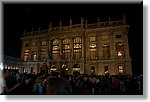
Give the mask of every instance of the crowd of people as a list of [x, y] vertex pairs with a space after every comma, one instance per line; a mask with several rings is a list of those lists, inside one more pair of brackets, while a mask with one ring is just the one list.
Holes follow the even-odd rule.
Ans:
[[49, 74], [41, 74], [43, 73], [35, 74], [31, 74], [21, 73], [23, 74], [17, 73], [13, 73], [7, 72], [9, 73], [3, 73], [2, 77], [3, 77], [5, 83], [3, 87], [3, 92], [2, 90], [1, 95], [142, 95], [143, 93], [143, 78], [142, 76], [120, 75], [108, 75], [110, 74], [102, 75], [94, 75], [96, 74], [89, 75], [85, 74], [65, 75], [61, 75], [61, 73], [56, 72]]

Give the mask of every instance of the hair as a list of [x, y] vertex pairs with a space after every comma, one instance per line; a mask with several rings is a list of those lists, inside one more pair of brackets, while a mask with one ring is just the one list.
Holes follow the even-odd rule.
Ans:
[[56, 77], [58, 78], [50, 78], [47, 80], [46, 93], [48, 95], [71, 95], [72, 93], [72, 88], [68, 80], [64, 78], [60, 78]]

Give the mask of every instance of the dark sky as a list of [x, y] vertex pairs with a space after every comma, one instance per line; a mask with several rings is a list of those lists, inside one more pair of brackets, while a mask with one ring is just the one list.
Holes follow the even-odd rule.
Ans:
[[129, 40], [130, 55], [132, 59], [133, 73], [136, 74], [142, 74], [143, 72], [143, 1], [142, 3], [122, 4], [102, 4], [98, 3], [92, 4], [61, 4], [9, 4], [7, 3], [3, 4], [3, 12], [4, 36], [4, 54], [10, 56], [12, 56], [20, 58], [21, 54], [21, 41], [20, 39], [23, 35], [24, 28], [27, 31], [31, 31], [33, 26], [34, 30], [38, 30], [39, 25], [42, 29], [47, 29], [49, 25], [50, 21], [52, 21], [54, 27], [59, 25], [59, 21], [61, 18], [63, 25], [69, 25], [69, 19], [72, 18], [74, 24], [80, 23], [80, 18], [83, 17], [83, 18], [88, 20], [88, 23], [96, 23], [97, 21], [97, 17], [100, 17], [101, 22], [102, 21], [108, 21], [108, 17], [110, 16], [112, 20], [115, 20], [122, 19], [122, 15], [125, 14], [127, 18], [127, 22], [130, 26], [129, 35], [128, 34]]

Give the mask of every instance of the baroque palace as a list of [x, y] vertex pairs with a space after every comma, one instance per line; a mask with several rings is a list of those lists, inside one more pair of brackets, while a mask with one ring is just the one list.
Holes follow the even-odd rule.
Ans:
[[71, 75], [74, 73], [83, 73], [90, 74], [94, 73], [98, 75], [103, 75], [109, 73], [110, 75], [123, 74], [128, 74], [132, 75], [131, 59], [129, 54], [128, 37], [129, 25], [126, 24], [126, 18], [124, 15], [122, 20], [112, 21], [110, 17], [109, 17], [108, 21], [104, 22], [100, 22], [100, 20], [98, 17], [97, 23], [88, 24], [87, 20], [81, 19], [81, 24], [72, 24], [72, 20], [70, 19], [70, 26], [62, 26], [61, 20], [59, 27], [53, 27], [51, 22], [47, 30], [40, 30], [34, 31], [29, 32], [25, 32], [22, 38], [22, 43], [21, 58], [23, 61], [22, 66], [20, 71], [28, 73], [50, 73], [56, 71], [66, 75]]

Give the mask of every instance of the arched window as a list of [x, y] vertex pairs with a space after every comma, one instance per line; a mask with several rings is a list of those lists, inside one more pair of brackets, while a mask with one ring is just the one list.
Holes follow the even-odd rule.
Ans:
[[73, 67], [73, 74], [80, 74], [80, 65], [78, 64], [74, 64]]
[[53, 40], [52, 47], [52, 59], [56, 60], [59, 59], [59, 41], [60, 40], [57, 39]]
[[123, 65], [119, 65], [118, 68], [118, 72], [119, 74], [123, 74], [124, 72]]
[[93, 43], [89, 45], [90, 57], [91, 60], [96, 59], [98, 58], [96, 58], [97, 56], [96, 55], [97, 47], [96, 43]]
[[102, 55], [103, 59], [109, 59], [110, 55], [110, 48], [108, 43], [104, 43], [102, 47], [102, 52], [103, 54]]
[[37, 59], [37, 53], [36, 49], [32, 49], [31, 56], [31, 61], [36, 61]]
[[123, 58], [125, 54], [124, 53], [124, 47], [123, 42], [120, 42], [116, 43], [116, 48], [117, 58], [119, 59]]
[[89, 45], [89, 51], [90, 55], [89, 56], [91, 60], [96, 59], [97, 59], [96, 51], [97, 51], [96, 37], [94, 36], [90, 36], [92, 37], [89, 37], [90, 44]]
[[29, 50], [27, 49], [25, 50], [24, 51], [24, 61], [28, 61], [29, 59]]
[[25, 47], [29, 47], [29, 44], [27, 43], [25, 43]]
[[76, 37], [75, 39], [74, 37], [73, 44], [73, 58], [76, 59], [80, 59], [82, 55], [81, 53], [82, 51], [82, 47], [81, 38], [80, 37]]
[[66, 38], [67, 39], [63, 39], [62, 52], [63, 58], [66, 59], [70, 58], [70, 48], [71, 50], [70, 45], [70, 39]]

